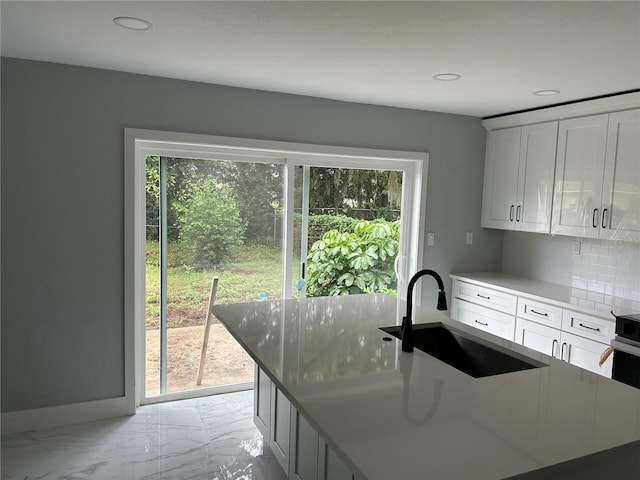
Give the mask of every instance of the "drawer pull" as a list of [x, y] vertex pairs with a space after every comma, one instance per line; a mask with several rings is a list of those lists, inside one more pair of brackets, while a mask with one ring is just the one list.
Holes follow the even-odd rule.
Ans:
[[600, 332], [600, 328], [595, 327], [591, 327], [582, 323], [579, 323], [579, 326], [583, 328], [585, 328], [589, 330]]
[[488, 327], [488, 323], [484, 323], [476, 319], [475, 321], [474, 319], [475, 323], [477, 323], [486, 327]]
[[548, 313], [539, 312], [533, 309], [530, 309], [530, 312], [535, 314], [538, 315], [548, 317]]
[[477, 292], [477, 297], [484, 298], [482, 299], [490, 300], [490, 296], [485, 296], [478, 293]]

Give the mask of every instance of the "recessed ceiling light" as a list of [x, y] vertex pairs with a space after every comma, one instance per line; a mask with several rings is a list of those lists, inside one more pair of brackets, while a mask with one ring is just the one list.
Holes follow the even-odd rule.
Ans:
[[149, 30], [152, 28], [152, 24], [145, 20], [133, 17], [117, 17], [112, 20], [119, 26], [128, 29], [141, 31], [144, 30]]
[[440, 81], [454, 81], [462, 78], [462, 75], [455, 73], [441, 73], [433, 76], [433, 79]]
[[534, 95], [539, 96], [550, 96], [559, 94], [561, 92], [558, 90], [551, 89], [547, 89], [545, 90], [541, 90], [533, 92]]

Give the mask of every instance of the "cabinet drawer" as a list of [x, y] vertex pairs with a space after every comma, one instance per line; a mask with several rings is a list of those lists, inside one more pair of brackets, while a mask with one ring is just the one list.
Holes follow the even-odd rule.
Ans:
[[558, 329], [560, 329], [562, 324], [562, 308], [535, 301], [524, 297], [518, 297], [518, 303], [517, 314], [519, 318], [523, 318], [529, 320]]
[[514, 316], [495, 311], [460, 299], [454, 299], [454, 303], [453, 308], [456, 312], [458, 321], [511, 341], [514, 341], [515, 318]]
[[608, 344], [615, 337], [615, 322], [606, 320], [601, 318], [569, 310], [563, 310], [562, 323], [562, 331], [567, 332]]
[[465, 282], [456, 281], [454, 285], [454, 296], [463, 300], [481, 305], [497, 310], [514, 315], [516, 313], [517, 297], [512, 295]]

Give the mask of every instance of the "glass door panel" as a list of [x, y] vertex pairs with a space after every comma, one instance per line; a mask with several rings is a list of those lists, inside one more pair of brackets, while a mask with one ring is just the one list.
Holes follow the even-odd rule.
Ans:
[[[151, 156], [146, 159], [147, 188], [146, 325], [146, 382], [145, 397], [190, 390], [240, 384], [253, 381], [254, 363], [215, 317], [207, 317], [210, 297], [217, 303], [231, 303], [280, 298], [282, 293], [282, 241], [283, 165], [267, 163], [224, 160], [207, 160]], [[200, 371], [207, 320], [209, 320], [208, 341]], [[213, 277], [217, 277], [217, 287], [212, 297]]]
[[293, 265], [293, 282], [294, 296], [322, 296], [381, 292], [396, 294], [398, 276], [408, 263], [398, 261], [405, 253], [400, 240], [403, 179], [403, 171], [309, 166], [297, 166], [294, 170], [294, 252], [300, 252], [300, 263]]

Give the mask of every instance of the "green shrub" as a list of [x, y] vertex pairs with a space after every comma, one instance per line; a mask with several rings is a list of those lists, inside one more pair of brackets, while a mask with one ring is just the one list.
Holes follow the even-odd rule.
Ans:
[[193, 195], [179, 208], [178, 219], [180, 226], [180, 241], [184, 243], [190, 254], [190, 265], [197, 269], [206, 268], [219, 265], [227, 261], [234, 246], [242, 245], [245, 228], [240, 219], [238, 208], [229, 186], [217, 186], [211, 178], [193, 185]]
[[399, 241], [399, 221], [389, 222], [382, 220], [357, 222], [352, 232], [347, 231], [341, 232], [336, 229], [327, 232], [311, 246], [307, 259], [307, 295], [312, 296], [329, 296], [372, 292], [389, 291], [395, 287], [394, 261], [398, 253]]

